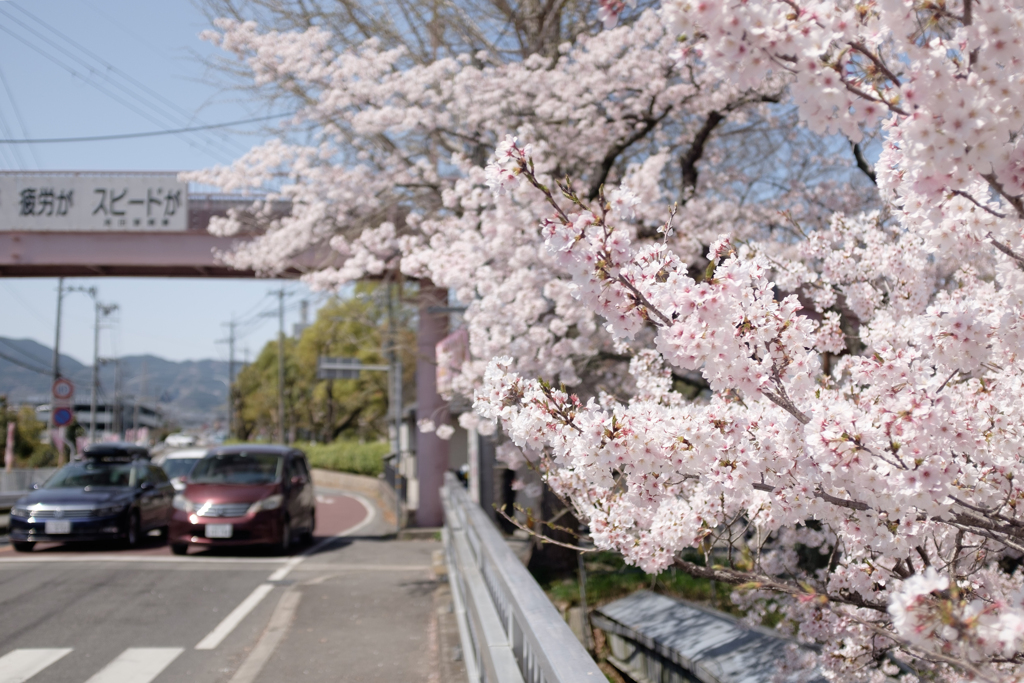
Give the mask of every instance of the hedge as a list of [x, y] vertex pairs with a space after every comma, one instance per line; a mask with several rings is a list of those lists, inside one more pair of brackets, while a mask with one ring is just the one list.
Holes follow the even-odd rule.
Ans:
[[383, 457], [391, 451], [388, 442], [364, 442], [340, 440], [329, 444], [297, 443], [292, 445], [305, 452], [311, 467], [343, 472], [375, 476], [379, 475], [383, 470]]

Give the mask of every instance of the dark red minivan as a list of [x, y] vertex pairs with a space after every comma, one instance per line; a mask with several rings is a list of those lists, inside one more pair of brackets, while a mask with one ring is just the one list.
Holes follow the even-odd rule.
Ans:
[[213, 449], [196, 464], [188, 476], [185, 489], [174, 498], [168, 541], [174, 554], [186, 554], [190, 545], [213, 546], [272, 545], [286, 553], [297, 536], [306, 541], [311, 540], [315, 524], [315, 497], [308, 464], [302, 452], [286, 446], [242, 444]]

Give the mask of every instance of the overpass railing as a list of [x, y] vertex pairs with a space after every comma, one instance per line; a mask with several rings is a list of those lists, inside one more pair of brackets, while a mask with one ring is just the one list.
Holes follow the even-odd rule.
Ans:
[[479, 506], [471, 501], [466, 491], [452, 474], [447, 474], [442, 492], [445, 520], [443, 536], [455, 614], [458, 622], [469, 683], [598, 683], [606, 678], [536, 582], [505, 542], [495, 526]]

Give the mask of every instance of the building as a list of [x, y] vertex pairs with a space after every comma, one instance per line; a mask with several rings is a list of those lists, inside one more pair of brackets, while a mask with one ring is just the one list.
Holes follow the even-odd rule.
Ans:
[[[127, 430], [137, 430], [145, 427], [152, 431], [160, 429], [164, 426], [164, 415], [152, 404], [134, 401], [130, 398], [117, 404], [97, 402], [96, 411], [96, 433], [98, 437], [104, 434], [122, 434]], [[91, 404], [87, 401], [76, 401], [73, 407], [75, 421], [86, 430], [90, 428]], [[48, 423], [51, 407], [48, 403], [35, 407], [37, 419]]]

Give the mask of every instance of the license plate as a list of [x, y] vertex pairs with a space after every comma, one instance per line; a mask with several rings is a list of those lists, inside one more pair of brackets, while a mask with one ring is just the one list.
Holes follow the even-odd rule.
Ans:
[[45, 522], [45, 533], [48, 535], [52, 535], [69, 534], [71, 531], [71, 522], [68, 520], [54, 520]]
[[207, 538], [231, 538], [233, 533], [233, 524], [207, 524], [205, 530], [205, 534]]

